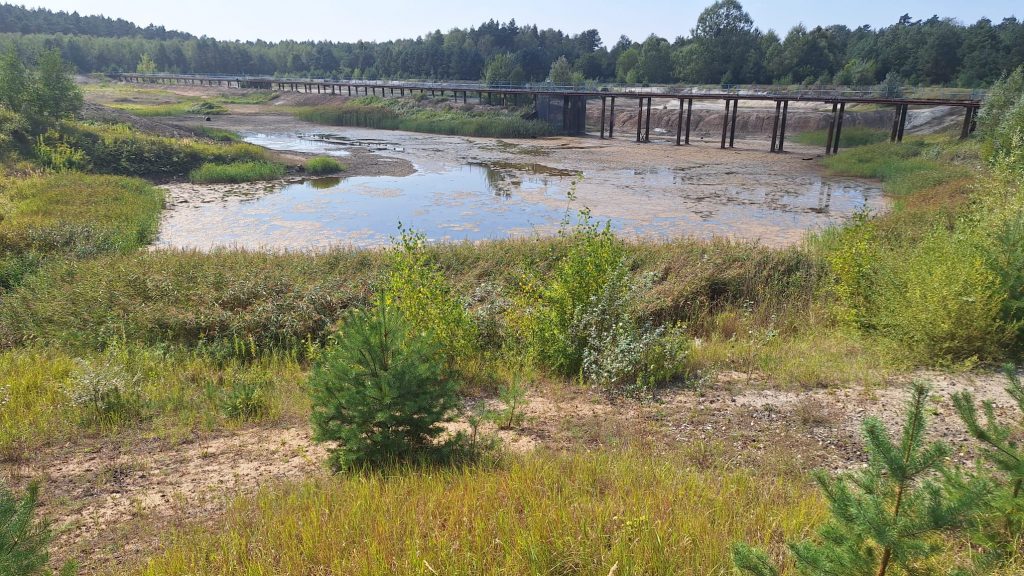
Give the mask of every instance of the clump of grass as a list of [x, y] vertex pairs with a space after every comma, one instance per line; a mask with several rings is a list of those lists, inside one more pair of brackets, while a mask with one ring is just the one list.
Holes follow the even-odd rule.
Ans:
[[[843, 128], [840, 134], [840, 149], [846, 149], [884, 142], [889, 138], [889, 133], [884, 130], [880, 130], [863, 127], [850, 126]], [[828, 134], [826, 130], [805, 131], [793, 136], [794, 141], [801, 144], [823, 147], [826, 143]]]
[[240, 183], [276, 179], [284, 176], [284, 167], [278, 163], [262, 162], [239, 162], [228, 164], [222, 164], [206, 163], [190, 172], [189, 178], [191, 182], [203, 184], [220, 183]]
[[227, 113], [228, 109], [216, 103], [203, 100], [188, 99], [180, 102], [151, 104], [134, 102], [130, 103], [116, 102], [110, 104], [111, 107], [129, 112], [137, 116], [148, 117], [195, 115], [218, 115]]
[[316, 157], [306, 161], [305, 166], [306, 172], [312, 175], [322, 175], [338, 173], [346, 170], [346, 166], [334, 158], [328, 157]]
[[457, 109], [445, 109], [423, 108], [408, 100], [373, 98], [359, 98], [339, 105], [297, 108], [292, 111], [300, 119], [323, 124], [341, 126], [353, 126], [452, 135], [509, 138], [531, 138], [550, 135], [553, 131], [547, 123], [535, 120], [528, 120], [518, 115], [493, 112], [474, 112]]
[[807, 484], [723, 469], [698, 473], [682, 465], [680, 455], [626, 451], [568, 455], [540, 453], [515, 457], [502, 466], [483, 464], [425, 472], [399, 469], [386, 474], [343, 477], [278, 486], [237, 502], [212, 530], [208, 525], [179, 533], [138, 573], [147, 576], [188, 573], [197, 575], [304, 574], [314, 566], [330, 566], [334, 572], [357, 575], [388, 573], [509, 574], [713, 574], [729, 564], [729, 542], [743, 538], [762, 545], [769, 539], [798, 539], [824, 521], [827, 508]]
[[265, 104], [274, 100], [280, 96], [279, 92], [266, 91], [261, 92], [254, 92], [247, 94], [235, 94], [218, 96], [215, 100], [220, 103], [233, 104], [246, 104], [250, 105]]
[[240, 142], [241, 138], [237, 133], [229, 130], [204, 126], [200, 128], [200, 132], [207, 137], [213, 140], [221, 142]]

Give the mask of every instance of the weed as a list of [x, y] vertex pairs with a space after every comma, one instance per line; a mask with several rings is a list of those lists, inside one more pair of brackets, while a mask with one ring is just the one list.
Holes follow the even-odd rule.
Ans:
[[334, 158], [328, 157], [316, 157], [306, 161], [305, 166], [306, 172], [312, 175], [321, 175], [338, 173], [346, 170], [346, 166]]
[[189, 176], [190, 182], [203, 184], [220, 183], [239, 183], [278, 179], [284, 175], [284, 167], [279, 164], [260, 161], [255, 162], [238, 162], [230, 164], [219, 164], [207, 163], [191, 171]]

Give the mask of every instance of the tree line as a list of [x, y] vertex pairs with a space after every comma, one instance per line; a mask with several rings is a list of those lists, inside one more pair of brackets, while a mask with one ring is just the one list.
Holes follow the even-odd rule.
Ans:
[[12, 46], [26, 58], [55, 48], [82, 73], [135, 71], [141, 63], [163, 73], [212, 73], [372, 79], [486, 80], [496, 82], [531, 82], [582, 83], [588, 81], [613, 81], [629, 83], [764, 84], [828, 84], [867, 85], [885, 82], [974, 87], [987, 86], [1024, 62], [1024, 23], [1011, 16], [996, 23], [985, 17], [970, 25], [936, 15], [923, 21], [904, 14], [895, 24], [879, 28], [838, 25], [809, 28], [797, 24], [782, 37], [773, 30], [760, 31], [738, 0], [718, 0], [703, 11], [689, 33], [670, 40], [652, 34], [641, 42], [622, 36], [609, 48], [594, 28], [576, 34], [491, 20], [476, 27], [431, 32], [418, 38], [377, 42], [220, 41], [152, 27], [142, 28], [123, 21], [0, 5], [0, 50]]

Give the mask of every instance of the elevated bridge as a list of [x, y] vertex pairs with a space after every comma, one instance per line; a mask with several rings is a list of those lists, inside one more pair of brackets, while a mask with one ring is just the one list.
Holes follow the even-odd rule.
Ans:
[[965, 139], [975, 130], [982, 99], [977, 92], [946, 93], [936, 97], [890, 95], [874, 90], [825, 89], [783, 90], [772, 87], [707, 91], [701, 88], [657, 87], [617, 87], [589, 88], [549, 86], [498, 85], [468, 82], [378, 81], [310, 79], [291, 79], [264, 77], [124, 73], [115, 77], [129, 83], [191, 85], [352, 96], [366, 95], [395, 96], [418, 93], [451, 98], [466, 104], [471, 98], [476, 102], [502, 105], [515, 104], [534, 104], [539, 118], [553, 124], [567, 135], [586, 135], [586, 110], [589, 102], [600, 101], [601, 114], [600, 138], [613, 138], [617, 102], [636, 102], [637, 111], [636, 143], [650, 142], [652, 100], [678, 100], [679, 107], [675, 135], [675, 145], [690, 144], [693, 101], [723, 101], [725, 113], [721, 131], [721, 148], [734, 147], [737, 115], [742, 101], [775, 102], [770, 152], [784, 152], [789, 105], [794, 101], [831, 104], [831, 117], [827, 133], [825, 154], [838, 153], [847, 104], [871, 104], [894, 109], [889, 141], [900, 142], [903, 138], [910, 106], [942, 106], [963, 108], [963, 119], [960, 136]]

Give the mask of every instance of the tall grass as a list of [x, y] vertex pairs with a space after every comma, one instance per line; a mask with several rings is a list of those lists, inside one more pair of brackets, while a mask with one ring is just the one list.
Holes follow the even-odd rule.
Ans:
[[61, 127], [60, 132], [47, 133], [42, 142], [50, 146], [60, 144], [83, 152], [90, 169], [95, 172], [120, 175], [156, 177], [182, 177], [205, 162], [226, 163], [246, 161], [266, 161], [268, 156], [265, 149], [247, 143], [214, 143], [198, 140], [168, 138], [142, 133], [126, 125], [71, 123]]
[[317, 573], [357, 575], [428, 574], [716, 574], [730, 571], [728, 543], [739, 538], [770, 545], [804, 536], [826, 518], [824, 502], [805, 484], [728, 470], [699, 472], [686, 468], [680, 455], [626, 451], [563, 455], [543, 453], [512, 458], [506, 465], [477, 465], [455, 470], [397, 470], [388, 474], [321, 479], [265, 489], [255, 497], [239, 500], [216, 525], [183, 531], [171, 539], [166, 549], [135, 574], [154, 576], [180, 574], [228, 576], [258, 574], [295, 575]]
[[279, 164], [268, 162], [259, 161], [255, 162], [239, 162], [228, 164], [222, 164], [206, 163], [190, 172], [189, 178], [192, 183], [208, 184], [213, 183], [239, 183], [278, 179], [284, 175], [284, 167]]
[[[840, 148], [845, 149], [884, 142], [890, 137], [888, 131], [853, 126], [843, 128], [840, 134]], [[826, 129], [797, 133], [793, 138], [797, 143], [822, 147], [826, 144], [828, 135]]]
[[344, 171], [347, 167], [339, 161], [330, 157], [315, 157], [306, 161], [305, 166], [306, 172], [312, 175], [320, 175], [333, 174]]
[[[22, 456], [27, 451], [87, 434], [116, 433], [124, 428], [164, 437], [188, 434], [195, 430], [216, 430], [256, 419], [267, 421], [303, 418], [310, 410], [301, 384], [305, 379], [303, 365], [292, 355], [253, 351], [254, 357], [223, 360], [204, 352], [153, 348], [114, 342], [103, 352], [76, 354], [33, 346], [0, 352], [0, 372], [5, 376], [0, 384], [0, 458]], [[245, 401], [244, 412], [238, 409], [239, 398]], [[239, 347], [249, 348], [248, 342], [238, 342]]]
[[163, 206], [163, 192], [142, 180], [128, 178], [65, 173], [14, 181], [0, 192], [0, 249], [12, 251], [72, 251], [80, 254], [113, 251], [127, 252], [145, 245], [155, 237], [160, 211]]
[[294, 108], [293, 113], [300, 119], [321, 124], [341, 126], [351, 126], [452, 135], [506, 138], [531, 138], [550, 135], [553, 131], [545, 122], [528, 120], [516, 115], [492, 112], [475, 112], [452, 108], [444, 109], [422, 108], [411, 102], [396, 99], [360, 98], [341, 105]]

